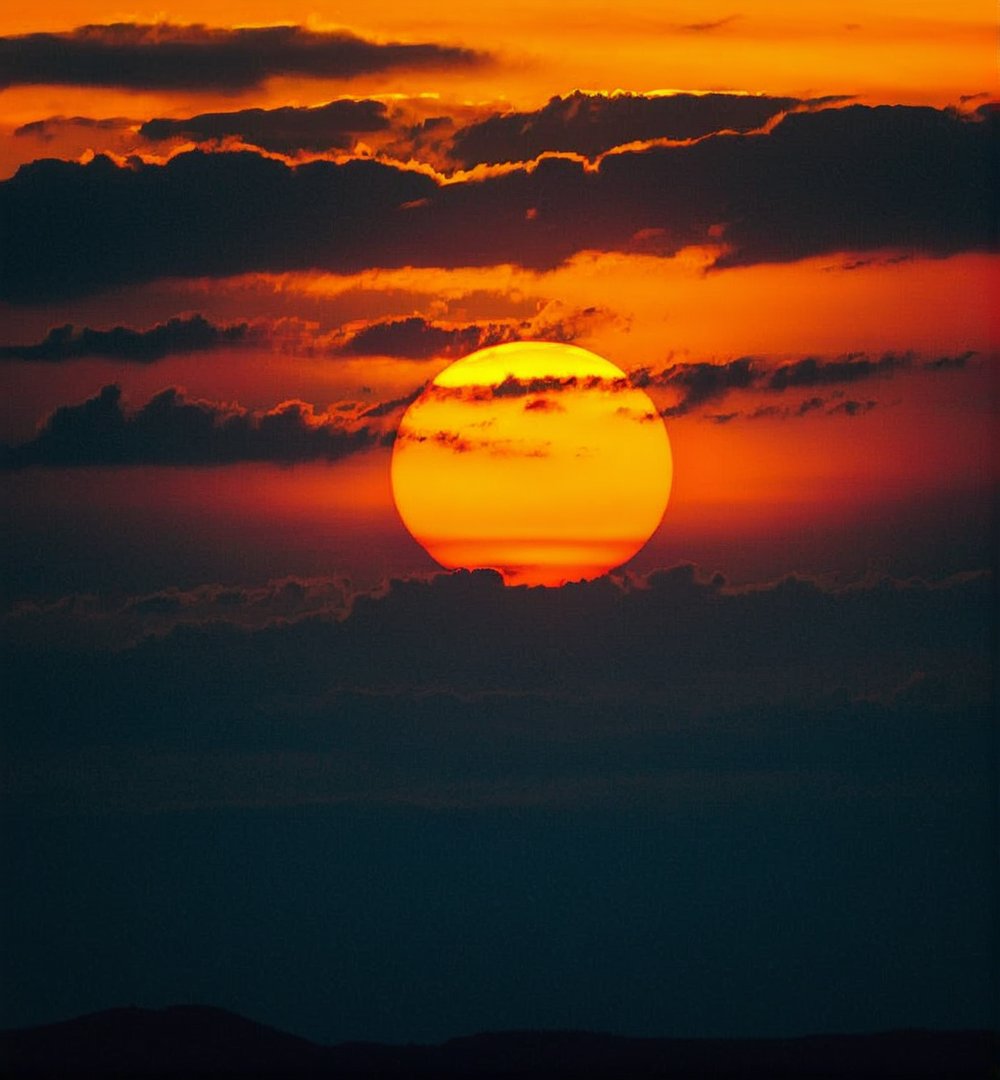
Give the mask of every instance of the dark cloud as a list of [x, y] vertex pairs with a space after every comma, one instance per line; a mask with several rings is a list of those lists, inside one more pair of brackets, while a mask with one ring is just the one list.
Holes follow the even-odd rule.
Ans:
[[500, 111], [488, 105], [449, 104], [447, 114], [431, 115], [427, 101], [417, 98], [394, 100], [390, 104], [374, 99], [341, 98], [313, 107], [248, 108], [176, 118], [132, 119], [53, 116], [21, 125], [14, 134], [50, 141], [57, 135], [78, 131], [98, 138], [100, 133], [129, 134], [134, 141], [127, 147], [108, 142], [108, 149], [130, 153], [138, 144], [136, 137], [153, 142], [188, 140], [213, 143], [231, 138], [281, 154], [353, 150], [359, 137], [382, 157], [400, 161], [421, 160], [446, 173], [478, 165], [530, 161], [547, 152], [571, 152], [595, 159], [618, 146], [654, 140], [691, 140], [722, 131], [747, 132], [764, 126], [791, 110], [814, 110], [847, 100], [836, 96], [809, 99], [719, 93], [655, 95], [629, 93], [599, 94], [578, 91], [564, 97], [555, 96], [541, 108], [528, 112]]
[[0, 188], [0, 217], [8, 236], [5, 259], [0, 264], [0, 295], [23, 301], [87, 293], [119, 283], [150, 280], [161, 276], [222, 275], [253, 269], [357, 268], [392, 260], [375, 252], [387, 245], [395, 247], [387, 224], [402, 218], [401, 204], [432, 195], [438, 186], [427, 176], [366, 160], [340, 165], [319, 161], [296, 169], [253, 153], [219, 154], [195, 152], [179, 155], [163, 166], [135, 164], [121, 169], [103, 156], [86, 165], [48, 160], [25, 166]]
[[543, 309], [535, 318], [527, 320], [464, 324], [435, 322], [420, 316], [379, 320], [349, 331], [330, 345], [336, 355], [354, 356], [384, 355], [417, 360], [439, 357], [458, 358], [482, 348], [523, 340], [571, 342], [598, 322], [606, 321], [611, 317], [608, 312], [593, 307], [564, 313]]
[[909, 369], [913, 359], [909, 354], [888, 353], [876, 360], [865, 357], [849, 356], [839, 360], [825, 361], [810, 357], [805, 358], [792, 364], [784, 365], [771, 372], [765, 383], [766, 389], [779, 391], [795, 388], [850, 383], [875, 377], [888, 377], [897, 371]]
[[624, 390], [630, 385], [627, 378], [608, 379], [598, 376], [557, 376], [541, 375], [530, 378], [521, 378], [508, 374], [500, 382], [479, 385], [469, 384], [451, 387], [431, 384], [426, 391], [441, 399], [457, 399], [470, 402], [488, 402], [497, 399], [509, 399], [567, 391], [594, 390], [613, 392]]
[[284, 75], [345, 79], [398, 68], [463, 67], [483, 62], [483, 55], [468, 49], [429, 43], [375, 43], [344, 31], [316, 31], [293, 25], [218, 29], [201, 25], [122, 23], [84, 26], [63, 33], [38, 33], [0, 38], [0, 87], [45, 84], [124, 87], [131, 89], [201, 89], [240, 90], [259, 86], [269, 77]]
[[535, 459], [550, 457], [552, 450], [552, 441], [544, 439], [506, 438], [474, 433], [468, 428], [462, 430], [446, 429], [420, 429], [410, 425], [395, 433], [394, 440], [412, 443], [432, 443], [458, 454], [463, 454], [475, 451], [496, 458], [520, 459], [531, 458]]
[[50, 142], [59, 132], [68, 128], [77, 128], [89, 131], [114, 132], [126, 130], [134, 126], [135, 122], [124, 117], [106, 118], [94, 118], [79, 116], [68, 117], [60, 116], [54, 116], [26, 123], [16, 128], [13, 134], [17, 137], [33, 137]]
[[455, 357], [465, 355], [481, 348], [518, 340], [516, 327], [506, 323], [447, 326], [436, 324], [417, 315], [408, 318], [383, 320], [371, 323], [352, 333], [335, 350], [342, 355], [357, 356], [385, 355], [420, 360], [441, 356]]
[[851, 417], [865, 414], [877, 406], [877, 402], [873, 400], [860, 401], [849, 399], [836, 404], [829, 411], [830, 415], [844, 414]]
[[151, 141], [181, 138], [203, 141], [235, 137], [247, 143], [272, 151], [291, 154], [299, 150], [316, 151], [352, 148], [357, 134], [385, 131], [390, 125], [385, 104], [375, 100], [340, 99], [315, 107], [284, 107], [272, 109], [255, 108], [229, 112], [200, 114], [186, 119], [152, 119], [142, 125], [138, 134]]
[[737, 13], [729, 16], [710, 21], [703, 21], [686, 24], [682, 24], [679, 28], [685, 31], [699, 33], [715, 31], [741, 18]]
[[548, 440], [499, 438], [473, 433], [469, 430], [437, 429], [422, 429], [410, 426], [395, 433], [394, 440], [412, 443], [431, 443], [457, 454], [466, 454], [474, 451], [498, 458], [542, 458], [550, 456], [552, 443]]
[[953, 356], [944, 356], [933, 359], [925, 363], [925, 367], [931, 370], [963, 370], [968, 364], [971, 359], [976, 356], [975, 351], [969, 351]]
[[902, 247], [933, 254], [988, 248], [994, 241], [990, 160], [994, 123], [924, 108], [857, 106], [789, 115], [767, 135], [718, 135], [689, 146], [663, 146], [608, 155], [594, 171], [571, 159], [553, 158], [464, 182], [443, 184], [423, 173], [374, 161], [314, 162], [294, 167], [250, 153], [187, 153], [158, 166], [134, 161], [121, 169], [104, 157], [83, 165], [48, 160], [26, 165], [0, 187], [0, 216], [8, 237], [0, 273], [0, 299], [22, 303], [90, 293], [113, 285], [165, 277], [319, 268], [343, 273], [371, 267], [517, 264], [537, 269], [553, 268], [579, 251], [590, 250], [673, 252], [690, 243], [709, 243], [721, 235], [725, 249], [715, 267], [795, 259], [836, 251]]
[[365, 408], [359, 413], [359, 418], [366, 419], [374, 419], [383, 417], [404, 409], [414, 402], [424, 391], [425, 387], [422, 385], [406, 395], [384, 402], [380, 402]]
[[189, 317], [177, 317], [145, 330], [138, 330], [122, 326], [102, 330], [85, 327], [78, 330], [70, 325], [53, 328], [41, 342], [28, 345], [0, 345], [0, 360], [10, 360], [53, 363], [95, 357], [134, 362], [149, 363], [177, 353], [213, 350], [252, 342], [262, 336], [263, 328], [252, 327], [246, 322], [224, 326], [215, 325], [196, 313]]
[[559, 403], [556, 399], [549, 397], [539, 397], [526, 402], [524, 406], [524, 411], [541, 412], [554, 412], [565, 411], [564, 406]]
[[851, 400], [839, 401], [812, 396], [795, 406], [763, 405], [747, 412], [738, 410], [720, 414], [706, 414], [705, 419], [718, 424], [727, 424], [738, 419], [751, 420], [770, 419], [783, 420], [793, 418], [800, 418], [814, 412], [825, 409], [828, 416], [842, 415], [849, 416], [863, 415], [878, 405], [873, 399], [863, 403]]
[[253, 586], [210, 583], [187, 589], [172, 587], [136, 596], [112, 597], [90, 594], [73, 594], [47, 602], [20, 601], [0, 616], [4, 635], [26, 644], [71, 646], [77, 648], [121, 648], [135, 644], [151, 634], [164, 634], [178, 626], [208, 624], [221, 621], [248, 629], [281, 624], [293, 619], [319, 614], [341, 617], [349, 610], [350, 587], [342, 579], [290, 577]]
[[[784, 418], [794, 414], [792, 411], [777, 405], [767, 405], [759, 407], [746, 415], [748, 419], [767, 419]], [[737, 416], [742, 414], [736, 413], [733, 417]]]
[[313, 460], [334, 460], [379, 444], [386, 438], [382, 430], [358, 423], [342, 412], [317, 413], [307, 402], [287, 401], [266, 412], [253, 412], [239, 406], [189, 399], [177, 387], [163, 390], [135, 412], [125, 411], [118, 386], [105, 386], [98, 395], [78, 405], [62, 406], [50, 415], [35, 438], [25, 444], [0, 448], [0, 462], [4, 467], [161, 464], [186, 465], [225, 464], [244, 461], [270, 461], [285, 463]]
[[[189, 399], [176, 387], [165, 389], [136, 411], [126, 411], [118, 386], [107, 386], [91, 400], [56, 408], [29, 443], [0, 447], [0, 467], [160, 463], [196, 465], [256, 460], [286, 462], [336, 458], [377, 445], [390, 445], [396, 435], [382, 422], [400, 413], [422, 394], [483, 404], [503, 399], [526, 399], [525, 410], [559, 410], [558, 394], [568, 391], [618, 393], [634, 388], [674, 392], [679, 400], [659, 410], [664, 417], [679, 418], [735, 392], [757, 390], [780, 394], [815, 385], [851, 384], [902, 369], [928, 373], [961, 371], [973, 353], [919, 362], [911, 355], [885, 354], [879, 361], [857, 356], [824, 362], [811, 358], [769, 370], [761, 360], [745, 357], [722, 364], [700, 363], [672, 365], [658, 372], [643, 368], [618, 378], [541, 375], [526, 379], [509, 375], [497, 383], [448, 387], [424, 384], [395, 399], [372, 403], [338, 402], [323, 413], [302, 401], [288, 401], [267, 412], [256, 412], [234, 405]], [[5, 347], [0, 358], [49, 363], [92, 356], [147, 363], [173, 353], [273, 341], [274, 327], [241, 323], [219, 328], [194, 315], [188, 319], [174, 319], [143, 332], [120, 327], [110, 331], [55, 329], [38, 345]], [[390, 355], [404, 358], [461, 355], [500, 340], [518, 340], [514, 333], [498, 336], [475, 324], [446, 331], [417, 318], [369, 324], [377, 332], [354, 350], [329, 346], [327, 334], [318, 338], [324, 355]], [[828, 406], [827, 415], [858, 416], [876, 407], [877, 401], [838, 400], [812, 396], [793, 406], [764, 405], [747, 414], [737, 410], [707, 415], [718, 425], [742, 417], [749, 419], [800, 417]], [[487, 439], [475, 443], [493, 453], [545, 454], [546, 446], [508, 447]], [[465, 434], [417, 432], [411, 437], [449, 439], [457, 450], [473, 448]], [[651, 412], [634, 415], [640, 423], [654, 418]], [[297, 336], [293, 348], [304, 348]]]
[[[946, 701], [987, 702], [994, 584], [988, 574], [970, 574], [933, 584], [882, 579], [833, 588], [795, 575], [766, 585], [733, 589], [720, 573], [708, 578], [687, 564], [636, 578], [605, 578], [555, 589], [505, 588], [498, 574], [485, 570], [398, 581], [345, 602], [337, 587], [277, 596], [275, 588], [171, 591], [121, 601], [110, 611], [70, 610], [60, 601], [58, 634], [72, 616], [84, 626], [99, 622], [105, 637], [116, 618], [135, 636], [127, 652], [102, 657], [98, 643], [76, 633], [89, 659], [56, 654], [42, 686], [30, 676], [31, 665], [9, 665], [19, 738], [36, 742], [55, 734], [54, 719], [67, 740], [139, 740], [152, 734], [207, 740], [255, 737], [250, 716], [244, 731], [227, 733], [215, 709], [244, 716], [249, 701], [264, 714], [280, 703], [313, 704], [322, 720], [308, 738], [383, 739], [353, 726], [349, 715], [326, 712], [327, 694], [402, 694], [411, 707], [425, 694], [455, 694], [469, 702], [500, 697], [551, 702], [550, 719], [577, 715], [583, 726], [537, 728], [538, 715], [513, 721], [524, 737], [544, 743], [554, 738], [568, 754], [574, 740], [606, 737], [633, 742], [653, 727], [663, 737], [696, 716], [745, 715], [746, 735], [753, 735], [760, 707], [846, 707], [851, 701], [891, 700], [914, 679], [914, 657], [919, 656], [921, 677], [947, 684]], [[18, 619], [35, 618], [34, 639], [42, 637], [42, 611], [11, 615], [13, 652], [24, 653]], [[305, 734], [302, 727], [284, 732], [267, 723], [260, 729], [279, 744]], [[67, 724], [66, 715], [78, 710], [93, 716], [89, 723]], [[169, 632], [146, 640], [141, 629], [154, 625]], [[248, 622], [247, 608], [260, 604], [260, 620]], [[470, 741], [488, 734], [488, 729], [465, 730]], [[219, 599], [231, 593], [232, 613]]]
[[806, 415], [809, 412], [822, 408], [824, 404], [824, 400], [819, 397], [811, 397], [802, 402], [795, 411], [798, 416]]
[[944, 110], [898, 106], [852, 107], [789, 115], [773, 130], [773, 140], [745, 140], [738, 185], [731, 191], [725, 238], [731, 250], [716, 263], [720, 267], [790, 261], [808, 254], [899, 247], [923, 253], [945, 254], [964, 249], [988, 250], [996, 243], [996, 222], [990, 209], [996, 138], [995, 117], [966, 123]]
[[576, 92], [565, 97], [555, 96], [539, 110], [494, 115], [457, 130], [449, 155], [464, 168], [487, 163], [529, 161], [548, 151], [571, 151], [593, 158], [610, 149], [630, 142], [665, 138], [679, 140], [696, 138], [724, 130], [747, 131], [759, 128], [769, 120], [790, 109], [835, 99], [805, 100], [796, 98], [716, 93], [653, 96], [628, 93], [610, 95]]
[[433, 321], [419, 316], [376, 320], [324, 333], [315, 324], [291, 318], [217, 325], [197, 314], [172, 318], [145, 330], [119, 326], [107, 330], [68, 325], [52, 328], [42, 341], [24, 345], [0, 345], [0, 360], [54, 363], [96, 357], [147, 364], [177, 353], [217, 350], [234, 346], [268, 346], [281, 352], [312, 357], [350, 357], [389, 356], [402, 359], [424, 360], [436, 357], [457, 358], [485, 347], [521, 340], [569, 342], [612, 316], [607, 311], [593, 307], [567, 312], [558, 305], [546, 305], [531, 319], [459, 324]]
[[912, 260], [914, 256], [911, 253], [880, 258], [870, 258], [856, 259], [834, 266], [823, 268], [828, 272], [849, 272], [874, 266], [883, 266], [898, 265]]
[[[886, 379], [910, 370], [935, 371], [962, 370], [975, 353], [970, 352], [952, 357], [944, 356], [919, 363], [915, 354], [889, 352], [875, 359], [859, 353], [833, 359], [810, 357], [773, 367], [758, 358], [745, 357], [724, 363], [702, 362], [672, 365], [658, 372], [645, 368], [632, 372], [630, 383], [638, 387], [667, 389], [679, 393], [679, 401], [663, 410], [663, 416], [676, 417], [684, 415], [711, 401], [716, 401], [735, 391], [752, 390], [780, 393], [822, 386], [836, 386], [874, 379]], [[773, 405], [762, 406], [746, 416], [752, 418], [802, 416], [827, 404], [824, 398], [812, 396], [793, 408]], [[876, 405], [854, 402], [849, 409], [846, 402], [830, 411], [854, 415]], [[725, 423], [743, 414], [738, 411], [711, 416], [716, 423]]]
[[663, 415], [670, 417], [680, 416], [705, 403], [723, 397], [732, 389], [748, 389], [758, 377], [752, 358], [743, 357], [720, 365], [705, 363], [674, 365], [664, 370], [654, 381], [657, 385], [677, 390], [681, 393], [680, 402], [663, 410]]

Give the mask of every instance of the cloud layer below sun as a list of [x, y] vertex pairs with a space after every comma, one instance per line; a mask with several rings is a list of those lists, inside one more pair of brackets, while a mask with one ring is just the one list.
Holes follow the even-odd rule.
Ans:
[[[979, 728], [989, 689], [982, 649], [993, 587], [986, 576], [968, 576], [939, 583], [876, 581], [841, 589], [794, 577], [762, 587], [735, 589], [681, 566], [651, 575], [544, 590], [509, 589], [491, 571], [394, 582], [374, 595], [352, 595], [343, 583], [287, 580], [264, 588], [206, 587], [127, 598], [116, 605], [71, 596], [44, 606], [23, 606], [4, 618], [23, 640], [10, 667], [17, 722], [6, 730], [7, 745], [23, 762], [87, 753], [91, 746], [191, 755], [246, 753], [248, 746], [291, 754], [282, 769], [254, 789], [253, 802], [382, 800], [482, 805], [494, 802], [591, 801], [617, 776], [644, 777], [651, 797], [726, 747], [733, 767], [749, 779], [759, 769], [778, 782], [824, 783], [825, 770], [852, 772], [856, 783], [882, 775], [881, 748], [914, 778], [930, 769], [938, 713], [964, 725], [961, 745]], [[198, 780], [172, 796], [167, 774], [139, 795], [106, 791], [103, 773], [64, 774], [63, 785], [38, 787], [30, 769], [20, 772], [19, 796], [78, 805], [94, 800], [178, 799], [203, 805], [252, 796], [234, 772], [210, 790]], [[345, 766], [314, 773], [310, 762], [331, 761], [331, 739], [351, 760], [381, 772], [381, 789]], [[37, 652], [54, 635], [69, 646], [56, 656]], [[399, 747], [418, 745], [435, 759], [406, 760]], [[795, 766], [774, 756], [789, 753], [789, 740], [798, 747]], [[821, 668], [811, 661], [819, 650], [827, 659]], [[169, 771], [169, 756], [150, 767]], [[925, 658], [915, 669], [914, 648]]]

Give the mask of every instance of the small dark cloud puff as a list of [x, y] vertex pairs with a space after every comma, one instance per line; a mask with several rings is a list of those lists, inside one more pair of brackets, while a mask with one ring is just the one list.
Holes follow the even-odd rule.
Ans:
[[125, 411], [119, 387], [111, 384], [94, 397], [78, 405], [62, 406], [51, 414], [31, 442], [0, 448], [0, 462], [4, 467], [163, 464], [196, 466], [251, 461], [295, 462], [313, 460], [333, 460], [381, 444], [386, 438], [380, 428], [360, 424], [342, 412], [317, 413], [311, 404], [289, 400], [266, 412], [256, 412], [232, 405], [189, 399], [176, 386], [163, 390], [134, 412]]
[[829, 411], [829, 415], [843, 414], [850, 416], [854, 416], [863, 415], [876, 407], [878, 403], [873, 400], [859, 401], [851, 399], [847, 399], [835, 405]]
[[32, 162], [0, 185], [0, 217], [6, 224], [5, 258], [0, 263], [0, 299], [20, 304], [69, 297], [169, 276], [220, 276], [246, 272], [318, 269], [347, 273], [374, 267], [519, 265], [538, 270], [553, 269], [581, 250], [635, 251], [667, 255], [696, 242], [722, 244], [714, 268], [792, 260], [840, 251], [905, 250], [936, 254], [988, 249], [995, 238], [990, 174], [996, 122], [927, 108], [852, 106], [788, 115], [766, 135], [719, 134], [689, 145], [635, 149], [606, 155], [595, 170], [574, 159], [545, 157], [536, 163], [447, 184], [420, 171], [375, 160], [319, 161], [294, 166], [253, 153], [184, 153], [161, 165], [132, 160], [122, 168], [102, 156], [85, 165], [49, 160]]
[[740, 19], [740, 15], [734, 14], [714, 20], [695, 22], [680, 25], [679, 29], [690, 32], [701, 33], [716, 31]]
[[485, 62], [485, 55], [470, 49], [432, 43], [373, 42], [345, 31], [317, 31], [294, 25], [232, 28], [216, 28], [203, 25], [147, 24], [123, 22], [105, 25], [88, 25], [60, 33], [38, 33], [0, 37], [0, 87], [47, 84], [121, 87], [131, 89], [245, 90], [261, 85], [268, 77], [289, 75], [347, 79], [393, 69], [467, 67]]
[[657, 385], [679, 390], [682, 396], [678, 403], [665, 409], [663, 415], [669, 417], [681, 416], [708, 401], [720, 398], [733, 389], [748, 389], [758, 377], [750, 358], [744, 357], [719, 365], [704, 363], [677, 365], [667, 368], [654, 380]]
[[114, 360], [149, 363], [177, 353], [214, 350], [235, 345], [251, 343], [261, 335], [262, 329], [245, 322], [223, 326], [214, 325], [198, 313], [188, 317], [177, 317], [142, 331], [120, 325], [106, 331], [85, 327], [77, 329], [70, 325], [53, 328], [40, 343], [25, 345], [0, 345], [0, 360], [54, 363], [96, 357]]
[[814, 411], [823, 407], [824, 403], [824, 399], [817, 397], [812, 397], [802, 401], [795, 411], [797, 416], [803, 416], [810, 412]]
[[555, 398], [545, 396], [532, 399], [524, 404], [524, 411], [531, 412], [558, 412], [565, 411], [565, 407], [558, 402]]

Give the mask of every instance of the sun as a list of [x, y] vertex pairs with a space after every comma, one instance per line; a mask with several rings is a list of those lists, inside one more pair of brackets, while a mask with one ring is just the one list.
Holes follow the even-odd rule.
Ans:
[[672, 480], [672, 457], [665, 427], [651, 399], [614, 364], [583, 348], [562, 343], [515, 342], [479, 350], [444, 369], [405, 412], [393, 446], [391, 479], [396, 508], [408, 531], [444, 568], [496, 568], [509, 584], [553, 585], [599, 576], [631, 559], [657, 528], [666, 508]]

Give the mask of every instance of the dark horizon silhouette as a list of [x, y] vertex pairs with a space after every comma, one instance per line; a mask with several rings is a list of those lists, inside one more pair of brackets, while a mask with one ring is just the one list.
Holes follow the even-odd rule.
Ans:
[[986, 1031], [939, 1031], [915, 1030], [747, 1039], [638, 1038], [595, 1032], [551, 1030], [497, 1031], [453, 1038], [439, 1044], [391, 1044], [356, 1041], [324, 1046], [219, 1008], [201, 1005], [177, 1005], [159, 1009], [128, 1007], [107, 1010], [56, 1023], [0, 1032], [0, 1062], [7, 1077], [248, 1075], [358, 1077], [653, 1077], [689, 1080], [700, 1078], [859, 1077], [969, 1079], [990, 1076], [998, 1061], [998, 1034]]

